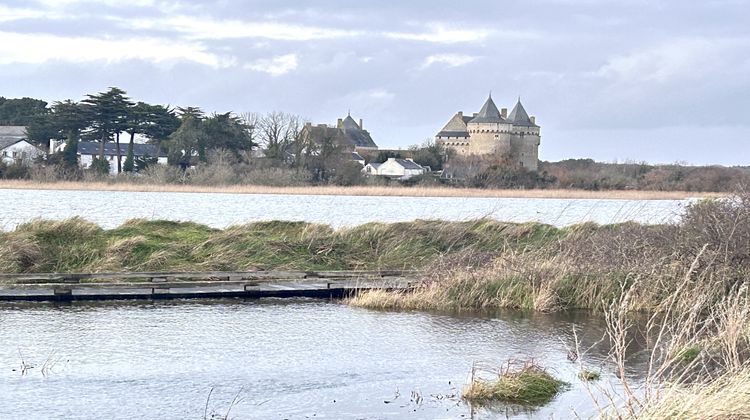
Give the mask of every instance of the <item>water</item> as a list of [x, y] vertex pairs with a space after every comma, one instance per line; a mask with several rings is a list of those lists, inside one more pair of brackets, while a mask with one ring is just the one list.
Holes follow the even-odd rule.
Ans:
[[517, 222], [535, 221], [561, 226], [590, 221], [605, 224], [634, 220], [643, 223], [663, 223], [677, 220], [688, 200], [528, 199], [522, 198], [334, 196], [308, 195], [242, 194], [218, 194], [196, 193], [32, 190], [18, 190], [0, 189], [0, 229], [11, 230], [18, 224], [37, 218], [60, 220], [74, 216], [81, 216], [106, 228], [113, 228], [132, 218], [160, 219], [197, 222], [219, 228], [256, 221], [283, 220], [303, 221], [328, 224], [336, 227], [357, 225], [369, 222], [394, 222], [421, 219], [438, 219], [452, 221], [460, 221], [484, 217]]
[[[506, 312], [494, 315], [464, 317], [418, 313], [382, 312], [353, 308], [338, 303], [309, 300], [279, 301], [218, 300], [210, 301], [77, 303], [71, 304], [0, 304], [0, 419], [35, 418], [64, 419], [91, 418], [123, 419], [142, 418], [179, 419], [203, 419], [204, 412], [225, 414], [235, 396], [241, 401], [231, 408], [230, 417], [241, 419], [359, 418], [363, 419], [422, 418], [469, 418], [471, 409], [456, 398], [475, 360], [502, 362], [510, 358], [532, 358], [572, 385], [547, 406], [531, 412], [502, 407], [477, 412], [474, 418], [535, 417], [570, 418], [574, 411], [584, 417], [593, 413], [591, 399], [577, 376], [578, 365], [567, 360], [567, 346], [573, 345], [572, 328], [576, 327], [584, 347], [595, 345], [582, 358], [585, 365], [602, 369], [601, 387], [615, 380], [612, 367], [605, 361], [607, 348], [599, 341], [605, 330], [601, 320], [579, 313], [547, 315]], [[644, 361], [633, 360], [629, 374], [637, 379]], [[37, 367], [22, 373], [22, 360]], [[422, 396], [421, 404], [411, 395]]]

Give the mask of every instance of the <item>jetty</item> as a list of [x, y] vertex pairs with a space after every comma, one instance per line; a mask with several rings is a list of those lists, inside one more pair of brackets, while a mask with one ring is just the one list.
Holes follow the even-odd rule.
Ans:
[[21, 274], [0, 273], [0, 301], [65, 301], [88, 300], [157, 299], [222, 298], [247, 298], [254, 299], [272, 297], [278, 298], [299, 297], [338, 299], [354, 295], [361, 291], [380, 289], [385, 290], [404, 290], [414, 287], [419, 281], [419, 271], [383, 270], [379, 271], [252, 271], [223, 272], [219, 271], [199, 272], [130, 272], [108, 273], [43, 273]]

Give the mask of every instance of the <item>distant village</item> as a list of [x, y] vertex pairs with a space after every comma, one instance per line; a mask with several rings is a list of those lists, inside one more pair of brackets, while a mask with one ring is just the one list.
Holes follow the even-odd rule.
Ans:
[[80, 101], [67, 100], [50, 104], [34, 98], [7, 99], [0, 96], [0, 179], [28, 179], [43, 182], [100, 180], [132, 182], [213, 185], [245, 184], [275, 186], [337, 185], [442, 185], [473, 188], [624, 190], [733, 191], [740, 185], [750, 185], [750, 167], [686, 166], [675, 164], [653, 165], [643, 162], [605, 163], [583, 158], [551, 162], [539, 160], [540, 128], [536, 118], [528, 113], [519, 98], [511, 108], [498, 107], [490, 94], [475, 111], [456, 110], [442, 127], [436, 125], [434, 136], [421, 144], [402, 149], [379, 148], [377, 134], [369, 132], [364, 120], [348, 114], [331, 123], [303, 121], [299, 116], [276, 111], [265, 114], [205, 113], [197, 107], [172, 107], [133, 101], [119, 88], [110, 88], [106, 91], [87, 95]]
[[[509, 114], [506, 108], [498, 109], [490, 95], [478, 112], [464, 114], [459, 110], [434, 137], [434, 143], [439, 148], [443, 158], [453, 155], [462, 156], [503, 155], [507, 161], [532, 171], [538, 168], [539, 127], [534, 118], [529, 116], [519, 99]], [[381, 177], [398, 180], [408, 180], [414, 177], [430, 174], [434, 176], [448, 178], [452, 176], [441, 166], [435, 169], [427, 162], [419, 162], [410, 156], [409, 150], [397, 149], [380, 149], [369, 131], [365, 129], [363, 119], [355, 120], [350, 114], [333, 124], [305, 122], [296, 137], [301, 139], [300, 143], [318, 145], [335, 144], [346, 160], [359, 164], [361, 173], [367, 177]], [[171, 161], [168, 151], [143, 136], [131, 136], [131, 142], [114, 142], [112, 136], [127, 138], [134, 131], [125, 129], [121, 132], [109, 133], [104, 139], [76, 140], [76, 163], [83, 169], [90, 169], [100, 158], [106, 160], [109, 174], [114, 175], [122, 171], [122, 160], [130, 154], [133, 159], [159, 165], [168, 165]], [[57, 138], [50, 138], [45, 144], [29, 140], [29, 126], [0, 125], [0, 155], [5, 165], [27, 165], [43, 164], [47, 156], [63, 153], [67, 146], [67, 132]], [[288, 162], [298, 160], [290, 140], [281, 151], [276, 148], [270, 152]], [[274, 144], [267, 148], [258, 143], [251, 155], [256, 158], [266, 157]], [[198, 159], [188, 159], [183, 168], [188, 169], [198, 163]], [[198, 148], [188, 152], [190, 158], [199, 156]]]

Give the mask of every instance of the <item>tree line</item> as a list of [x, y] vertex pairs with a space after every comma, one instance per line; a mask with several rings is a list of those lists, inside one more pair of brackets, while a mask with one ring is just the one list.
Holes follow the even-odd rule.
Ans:
[[[238, 114], [231, 112], [207, 114], [198, 107], [175, 107], [133, 100], [119, 87], [111, 87], [104, 91], [86, 95], [81, 101], [67, 100], [55, 102], [48, 106], [47, 102], [32, 98], [10, 99], [0, 98], [0, 125], [23, 125], [27, 127], [28, 140], [48, 150], [50, 140], [65, 141], [65, 149], [61, 152], [47, 156], [44, 164], [58, 166], [62, 175], [79, 172], [77, 151], [79, 141], [99, 142], [99, 153], [89, 170], [104, 174], [109, 172], [109, 162], [105, 157], [105, 144], [115, 142], [117, 172], [138, 172], [146, 168], [153, 160], [136, 158], [132, 149], [137, 136], [167, 153], [169, 165], [183, 169], [209, 164], [212, 156], [222, 156], [218, 160], [222, 165], [288, 169], [298, 172], [306, 172], [306, 178], [315, 183], [336, 182], [355, 183], [361, 181], [359, 171], [344, 152], [350, 150], [350, 145], [343, 144], [335, 137], [312, 140], [303, 134], [304, 122], [300, 116], [277, 111], [264, 114], [248, 113]], [[128, 143], [127, 152], [121, 157], [120, 141]], [[253, 153], [258, 149], [262, 149], [262, 153]]]

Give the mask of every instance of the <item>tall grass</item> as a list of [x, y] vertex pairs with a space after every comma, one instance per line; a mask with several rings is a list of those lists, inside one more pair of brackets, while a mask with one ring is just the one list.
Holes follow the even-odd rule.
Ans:
[[562, 233], [559, 229], [543, 224], [515, 224], [484, 220], [464, 222], [419, 221], [389, 224], [375, 223], [335, 230], [328, 226], [299, 222], [262, 222], [236, 226], [221, 230], [194, 223], [162, 221], [132, 220], [115, 229], [105, 230], [79, 217], [62, 221], [37, 220], [20, 225], [12, 232], [0, 233], [0, 272], [86, 272], [164, 270], [235, 270], [283, 268], [290, 269], [422, 269], [440, 258], [457, 260], [501, 253], [508, 249], [539, 246], [547, 239]]

